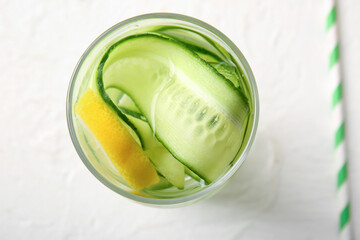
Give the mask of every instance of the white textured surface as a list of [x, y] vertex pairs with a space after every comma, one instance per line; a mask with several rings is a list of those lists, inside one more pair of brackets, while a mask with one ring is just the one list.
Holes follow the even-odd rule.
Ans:
[[[0, 121], [1, 125], [0, 144], [0, 239], [247, 239], [300, 239], [336, 239], [337, 225], [330, 103], [331, 87], [327, 79], [327, 54], [325, 44], [325, 0], [290, 1], [286, 0], [256, 1], [215, 0], [153, 1], [0, 1], [0, 100]], [[90, 42], [106, 29], [116, 23], [129, 17], [143, 13], [165, 11], [181, 13], [204, 20], [222, 31], [235, 42], [247, 58], [258, 82], [261, 105], [261, 118], [256, 143], [247, 163], [226, 187], [212, 198], [188, 207], [176, 209], [156, 209], [135, 204], [115, 194], [95, 179], [78, 158], [68, 135], [65, 117], [65, 99], [68, 82], [77, 61]], [[356, 160], [360, 158], [359, 101], [360, 77], [360, 31], [358, 25], [360, 21], [360, 3], [355, 0], [345, 0], [340, 2], [341, 51], [344, 64], [345, 90], [348, 123], [347, 127], [352, 185], [352, 212], [356, 235], [360, 239], [360, 186], [360, 163]]]

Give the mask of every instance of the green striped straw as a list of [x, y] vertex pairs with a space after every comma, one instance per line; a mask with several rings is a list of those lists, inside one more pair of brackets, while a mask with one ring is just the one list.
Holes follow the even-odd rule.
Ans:
[[339, 226], [339, 233], [340, 239], [348, 240], [352, 239], [352, 235], [350, 223], [350, 211], [349, 190], [347, 166], [348, 159], [346, 153], [345, 130], [345, 124], [343, 108], [342, 82], [340, 68], [340, 60], [338, 36], [337, 9], [335, 0], [331, 0], [329, 6], [327, 18], [327, 32], [330, 52], [329, 59], [329, 69], [330, 79], [333, 85], [332, 100], [332, 107], [335, 130], [334, 135], [335, 159], [337, 175], [337, 190]]

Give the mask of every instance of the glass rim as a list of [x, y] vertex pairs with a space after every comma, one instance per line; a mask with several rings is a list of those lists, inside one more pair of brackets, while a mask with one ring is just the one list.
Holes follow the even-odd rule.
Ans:
[[[245, 160], [254, 141], [257, 129], [259, 117], [259, 98], [254, 75], [245, 57], [234, 43], [220, 31], [208, 24], [195, 18], [181, 14], [160, 12], [161, 13], [148, 13], [132, 17], [122, 21], [112, 26], [95, 39], [84, 52], [77, 63], [70, 80], [66, 98], [66, 111], [67, 123], [72, 142], [75, 148], [77, 153], [84, 164], [93, 175], [103, 184], [115, 192], [131, 200], [153, 206], [172, 206], [192, 202], [206, 196], [213, 191], [217, 189], [229, 180], [236, 172]], [[226, 173], [213, 183], [207, 187], [199, 191], [186, 196], [170, 198], [148, 198], [131, 193], [114, 185], [99, 173], [92, 165], [83, 151], [76, 135], [73, 122], [72, 105], [72, 100], [75, 81], [78, 75], [80, 69], [85, 60], [98, 43], [108, 36], [107, 35], [128, 24], [145, 19], [173, 19], [191, 23], [201, 27], [211, 32], [220, 38], [232, 50], [239, 59], [244, 69], [248, 76], [248, 81], [251, 93], [254, 99], [252, 103], [254, 111], [253, 123], [249, 138], [243, 151], [236, 160], [235, 163]]]

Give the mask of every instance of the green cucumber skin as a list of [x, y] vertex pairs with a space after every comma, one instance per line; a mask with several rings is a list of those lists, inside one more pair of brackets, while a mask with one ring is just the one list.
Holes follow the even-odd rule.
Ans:
[[184, 43], [182, 41], [182, 40], [177, 37], [175, 37], [170, 33], [169, 35], [176, 40], [177, 40], [183, 43], [184, 44], [186, 44], [190, 46], [190, 48], [195, 47], [192, 49], [196, 51], [196, 49], [201, 50], [199, 51], [205, 53], [209, 53], [212, 55], [216, 56], [217, 59], [219, 59], [219, 61], [223, 61], [227, 59], [228, 58], [230, 54], [224, 54], [224, 51], [223, 51], [209, 38], [203, 34], [202, 34], [191, 29], [186, 28], [182, 27], [167, 26], [163, 26], [159, 28], [154, 30], [154, 32], [164, 34], [163, 32], [167, 30], [180, 30], [187, 31], [193, 34], [197, 35], [202, 38], [209, 44], [217, 51], [223, 56], [221, 57], [209, 51], [204, 48], [196, 46], [193, 44]]
[[[202, 58], [201, 54], [204, 54], [209, 56], [213, 58], [212, 61], [214, 61], [218, 63], [224, 62], [225, 60], [226, 64], [229, 58], [231, 62], [236, 63], [236, 61], [231, 54], [226, 53], [225, 54], [223, 49], [216, 44], [210, 39], [206, 36], [193, 30], [186, 28], [182, 27], [166, 26], [162, 26], [162, 27], [155, 29], [154, 32], [166, 35], [169, 37], [179, 41], [183, 44], [187, 45], [189, 48], [198, 53], [198, 55]], [[212, 52], [204, 48], [196, 46], [197, 45], [182, 42], [178, 37], [171, 35], [171, 33], [164, 33], [164, 31], [169, 30], [173, 30], [175, 29], [176, 30], [181, 29], [181, 30], [190, 32], [201, 37], [202, 38], [213, 47], [223, 56], [221, 57], [220, 57]], [[241, 88], [243, 91], [240, 91], [240, 94], [244, 95], [243, 100], [248, 99], [246, 98], [244, 92], [245, 87], [248, 92], [251, 90], [246, 87], [246, 85], [243, 81], [245, 77], [243, 71], [241, 67], [237, 66], [236, 69], [238, 75], [241, 79], [239, 89]], [[204, 59], [205, 61], [209, 62], [208, 60]]]
[[143, 141], [137, 129], [134, 124], [130, 121], [126, 115], [120, 111], [116, 105], [115, 105], [110, 97], [106, 92], [104, 86], [103, 81], [99, 81], [100, 77], [102, 80], [102, 73], [104, 62], [101, 61], [97, 70], [97, 76], [98, 82], [97, 80], [97, 85], [100, 95], [103, 99], [117, 114], [135, 133], [138, 137], [142, 147], [143, 143]]
[[[98, 70], [97, 80], [100, 91], [105, 99], [104, 100], [108, 102], [106, 96], [104, 89], [103, 76], [103, 72], [105, 64], [111, 53], [117, 46], [125, 42], [135, 38], [146, 37], [150, 37], [161, 38], [157, 35], [151, 34], [141, 34], [137, 35], [133, 35], [123, 39], [111, 46], [102, 59], [100, 64]], [[228, 88], [233, 89], [239, 93], [239, 95], [243, 96], [239, 90], [240, 89], [235, 88], [233, 84], [229, 80], [225, 78], [219, 73], [211, 66], [205, 61], [200, 58], [196, 60], [202, 62], [213, 75], [218, 75], [227, 86]], [[210, 179], [204, 174], [194, 170], [194, 167], [176, 153], [170, 150], [171, 154], [180, 161], [186, 166], [194, 171], [198, 175], [204, 179], [206, 183], [210, 183], [215, 179]], [[184, 47], [184, 49], [188, 50], [184, 44], [175, 40], [171, 39], [165, 39], [176, 44]], [[166, 141], [164, 141], [157, 133], [156, 136], [163, 145], [167, 147]], [[123, 91], [130, 96], [132, 96], [127, 91]], [[141, 112], [144, 112], [143, 109], [139, 108]], [[161, 37], [163, 39], [165, 37]], [[122, 117], [121, 115], [118, 116]], [[128, 121], [123, 120], [126, 122]], [[120, 89], [123, 90], [125, 89]]]
[[184, 189], [184, 180], [185, 178], [184, 167], [181, 162], [174, 158], [170, 152], [162, 145], [159, 143], [160, 147], [150, 149], [145, 151], [151, 161], [159, 173], [160, 172], [171, 184], [179, 189]]
[[185, 174], [186, 174], [193, 179], [197, 181], [200, 181], [201, 179], [201, 177], [200, 177], [193, 172], [188, 168], [185, 168]]
[[[113, 100], [112, 97], [107, 91], [110, 89], [117, 89], [119, 92], [120, 90], [113, 86], [107, 86], [107, 87], [105, 90], [105, 91], [111, 100], [117, 108], [119, 110], [124, 114], [127, 116], [129, 116], [134, 117], [143, 121], [146, 121], [146, 119], [141, 113], [135, 105], [136, 109], [136, 110], [133, 108], [129, 108], [118, 103], [122, 98], [126, 96], [126, 95], [123, 91], [121, 97], [120, 99], [119, 97], [119, 101], [114, 102], [114, 98]], [[128, 121], [132, 122], [131, 120]], [[136, 126], [135, 127], [136, 129]]]
[[171, 187], [172, 186], [174, 186], [166, 180], [160, 173], [158, 173], [159, 175], [160, 180], [159, 183], [156, 184], [146, 188], [146, 190], [160, 190]]
[[141, 120], [146, 122], [146, 118], [140, 113], [126, 108], [124, 107], [117, 107], [126, 115], [128, 115]]
[[[103, 81], [103, 73], [104, 65], [109, 56], [113, 50], [117, 48], [117, 46], [125, 42], [133, 39], [137, 39], [142, 37], [146, 38], [146, 37], [162, 39], [166, 39], [168, 41], [173, 43], [174, 44], [182, 46], [182, 48], [186, 51], [191, 52], [192, 55], [196, 56], [198, 61], [205, 65], [209, 72], [220, 77], [227, 86], [237, 92], [237, 94], [241, 96], [242, 100], [247, 100], [246, 96], [242, 93], [240, 89], [236, 88], [231, 81], [227, 79], [215, 69], [215, 68], [199, 57], [193, 52], [188, 49], [186, 45], [181, 42], [178, 41], [170, 38], [166, 38], [158, 34], [148, 33], [144, 33], [146, 34], [138, 34], [129, 36], [123, 39], [122, 39], [110, 47], [101, 60], [97, 72], [98, 86], [101, 91], [104, 91]], [[126, 94], [130, 96], [129, 92], [124, 91]], [[228, 96], [224, 96], [222, 97], [226, 97]], [[110, 86], [113, 87], [115, 86]]]
[[[207, 50], [204, 48], [191, 44], [182, 42], [181, 39], [178, 38], [166, 33], [162, 33], [161, 31], [174, 29], [174, 27], [170, 26], [164, 26], [160, 28], [155, 30], [156, 33], [160, 32], [160, 35], [164, 36], [164, 37], [172, 39], [183, 45], [196, 53], [201, 59], [207, 63], [209, 67], [213, 68], [217, 73], [221, 75], [234, 85], [234, 87], [238, 89], [239, 93], [244, 101], [248, 101], [247, 97], [245, 95], [242, 90], [243, 86], [241, 81], [243, 77], [241, 73], [237, 76], [242, 78], [238, 81], [239, 86], [235, 86], [235, 84], [228, 78], [225, 75], [218, 71], [218, 69], [213, 65], [217, 64], [221, 64], [223, 63], [228, 64], [228, 63], [223, 61], [228, 57], [224, 55], [223, 51], [222, 51], [208, 38], [202, 34], [196, 32], [190, 29], [182, 28], [180, 29], [191, 32], [200, 36], [205, 39], [208, 43], [214, 47], [218, 52], [222, 54], [224, 58], [221, 58], [217, 55], [212, 52]], [[211, 57], [212, 59], [211, 60], [217, 62], [210, 62], [206, 59], [206, 55]], [[231, 55], [229, 54], [230, 59], [235, 62], [235, 61]], [[234, 67], [237, 71], [239, 69], [235, 67]]]
[[108, 95], [114, 103], [116, 103], [120, 101], [120, 99], [122, 99], [124, 95], [124, 93], [117, 89], [113, 88], [108, 88], [104, 90], [106, 91]]
[[[206, 48], [198, 47], [198, 46], [187, 43], [183, 43], [183, 42], [181, 43], [187, 46], [187, 47], [195, 52], [199, 55], [199, 53], [202, 54], [207, 55], [213, 58], [214, 61], [218, 61], [219, 62], [224, 61], [215, 54], [205, 49]], [[179, 41], [180, 42], [181, 40], [174, 37], [168, 34], [162, 33], [160, 33], [162, 36]]]
[[[172, 41], [188, 49], [188, 45], [179, 41], [175, 39], [164, 37], [160, 34], [148, 33], [144, 33], [146, 34], [138, 34], [129, 36], [119, 41], [111, 46], [104, 55], [100, 62], [97, 72], [97, 85], [101, 94], [106, 102], [110, 101], [111, 103], [111, 100], [109, 96], [107, 96], [105, 89], [104, 91], [103, 78], [102, 80], [103, 69], [104, 65], [110, 54], [117, 46], [128, 40], [139, 37], [144, 36], [157, 36], [159, 37], [166, 38], [170, 41]], [[210, 68], [212, 72], [226, 79], [226, 84], [235, 89], [238, 93], [242, 97], [243, 101], [248, 101], [247, 97], [244, 94], [240, 88], [234, 86], [232, 82], [228, 79], [218, 72], [214, 66], [203, 59], [199, 57], [199, 60], [203, 62], [205, 64]], [[203, 53], [217, 56], [205, 49], [203, 49]], [[129, 120], [126, 120], [126, 116], [122, 114], [125, 118], [124, 121], [126, 122]], [[115, 86], [108, 86], [109, 88]], [[113, 107], [114, 103], [110, 105]], [[121, 113], [119, 115], [122, 119]]]
[[156, 169], [159, 175], [160, 175], [169, 181], [171, 184], [179, 189], [184, 189], [184, 181], [185, 177], [184, 172], [184, 167], [181, 162], [174, 158], [170, 152], [162, 145], [154, 135], [149, 125], [146, 121], [142, 121], [134, 117], [128, 117], [134, 124], [137, 128], [144, 142], [143, 149]]
[[141, 113], [138, 108], [135, 104], [131, 99], [130, 97], [125, 94], [124, 95], [124, 96], [119, 100], [117, 106], [118, 104], [119, 109], [123, 111], [124, 113], [135, 117], [136, 118], [147, 121], [146, 120], [146, 119]]

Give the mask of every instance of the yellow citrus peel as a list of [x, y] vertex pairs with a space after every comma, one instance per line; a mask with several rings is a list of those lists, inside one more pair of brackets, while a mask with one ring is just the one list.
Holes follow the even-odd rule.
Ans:
[[75, 111], [76, 113], [94, 135], [101, 145], [105, 152], [121, 175], [129, 185], [131, 187], [136, 190], [140, 190], [154, 184], [158, 183], [159, 178], [154, 167], [139, 144], [135, 140], [131, 135], [118, 115], [103, 99], [92, 90], [88, 89], [82, 96], [75, 106]]

